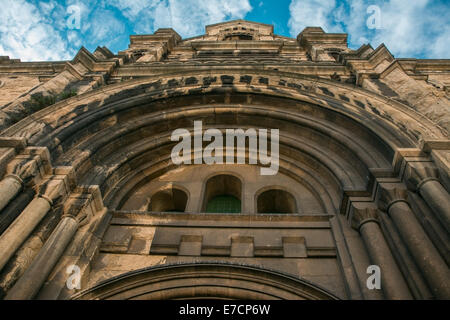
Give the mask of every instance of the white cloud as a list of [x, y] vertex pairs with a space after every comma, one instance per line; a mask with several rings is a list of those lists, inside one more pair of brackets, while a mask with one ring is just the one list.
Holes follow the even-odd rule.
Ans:
[[308, 1], [302, 0], [294, 0], [289, 4], [290, 18], [288, 23], [291, 33], [294, 37], [306, 27], [309, 26], [320, 26], [327, 32], [336, 32], [337, 27], [333, 22], [335, 18], [334, 11], [336, 7], [336, 0], [312, 0]]
[[[250, 8], [248, 1], [243, 1], [235, 0], [226, 2], [218, 0], [201, 0], [193, 1], [173, 0], [168, 2], [167, 10], [169, 11], [172, 27], [183, 36], [192, 36], [204, 33], [204, 25], [222, 21], [228, 19], [242, 17]], [[155, 27], [166, 27], [168, 26], [166, 21], [158, 19], [155, 19]]]
[[[437, 12], [432, 6], [434, 1], [424, 0], [409, 1], [403, 0], [391, 0], [380, 7], [382, 20], [382, 29], [378, 30], [373, 37], [374, 44], [378, 44], [384, 42], [388, 48], [398, 56], [403, 57], [416, 56], [423, 53], [430, 57], [434, 57], [432, 47], [439, 36], [441, 28], [449, 23], [446, 19], [445, 12]], [[448, 37], [446, 43], [448, 49], [450, 40]], [[430, 12], [435, 12], [431, 18]], [[450, 12], [447, 7], [448, 15]]]
[[[306, 26], [320, 25], [328, 32], [347, 32], [349, 36], [349, 42], [356, 48], [365, 43], [370, 42], [375, 48], [383, 42], [396, 57], [413, 57], [424, 56], [428, 58], [444, 58], [449, 56], [450, 42], [450, 33], [448, 25], [448, 17], [450, 13], [450, 7], [443, 2], [428, 0], [388, 0], [381, 2], [376, 2], [369, 0], [336, 1], [330, 0], [323, 1], [313, 0], [292, 0], [290, 6], [290, 17], [289, 24], [291, 36], [296, 36]], [[381, 23], [382, 29], [368, 29], [367, 20], [374, 12], [367, 12], [368, 7], [375, 4], [380, 8]]]
[[[0, 12], [0, 55], [8, 55], [12, 58], [19, 58], [23, 61], [54, 60], [62, 60], [71, 59], [82, 45], [92, 49], [98, 45], [125, 49], [129, 33], [153, 33], [157, 28], [171, 27], [184, 37], [188, 37], [204, 33], [205, 25], [231, 19], [243, 18], [252, 8], [248, 0], [113, 0], [109, 1], [101, 0], [82, 1], [78, 0], [65, 0], [64, 4], [55, 0], [40, 1], [34, 0], [2, 0], [2, 8]], [[78, 7], [81, 14], [80, 29], [68, 29], [67, 21], [70, 14], [67, 10], [72, 4]]]
[[[8, 55], [12, 58], [19, 58], [24, 61], [72, 59], [82, 44], [92, 50], [98, 45], [120, 50], [126, 48], [129, 33], [153, 33], [157, 28], [171, 27], [183, 37], [188, 37], [203, 34], [205, 25], [233, 19], [244, 18], [246, 14], [252, 10], [249, 0], [92, 0], [88, 1], [72, 0], [65, 0], [64, 6], [61, 1], [51, 0], [42, 1], [32, 0], [2, 0], [2, 8], [0, 12], [0, 55]], [[370, 42], [375, 48], [383, 42], [394, 55], [401, 57], [411, 57], [424, 56], [428, 58], [449, 58], [450, 28], [447, 17], [450, 16], [450, 8], [444, 1], [426, 0], [388, 0], [377, 2], [381, 13], [382, 29], [368, 29], [366, 22], [370, 15], [366, 9], [375, 2], [371, 0], [292, 0], [289, 6], [290, 14], [288, 26], [293, 38], [307, 26], [322, 26], [326, 32], [348, 32], [350, 45], [355, 49], [364, 43]], [[81, 28], [73, 30], [67, 28], [68, 9], [69, 5], [77, 5], [81, 11]]]
[[442, 30], [440, 36], [434, 39], [434, 40], [430, 47], [431, 57], [438, 58], [450, 58], [449, 52], [450, 48], [450, 27], [448, 24], [446, 27], [442, 26]]
[[115, 38], [119, 35], [124, 34], [125, 30], [125, 26], [124, 22], [115, 17], [115, 15], [111, 11], [100, 9], [92, 13], [89, 17], [90, 24], [85, 28], [85, 32], [88, 36], [90, 42], [95, 42], [99, 44], [99, 45], [107, 39], [109, 44], [113, 43]]
[[[120, 8], [125, 15], [131, 19], [135, 19], [134, 30], [137, 33], [148, 33], [154, 31], [159, 28], [171, 27], [184, 37], [190, 37], [204, 33], [204, 26], [210, 24], [220, 22], [225, 20], [243, 18], [252, 8], [248, 0], [230, 0], [226, 1], [220, 0], [163, 0], [159, 1], [137, 0], [117, 0], [112, 4]], [[136, 3], [147, 4], [142, 6]]]
[[153, 8], [162, 1], [148, 0], [113, 0], [109, 2], [111, 5], [116, 7], [121, 10], [123, 14], [127, 19], [131, 20], [135, 20], [142, 11], [150, 8], [151, 9]]
[[[57, 30], [53, 27], [51, 23], [43, 18], [39, 7], [36, 6], [23, 0], [3, 0], [0, 15], [0, 55], [8, 55], [12, 58], [20, 58], [25, 61], [34, 60], [56, 60], [67, 59], [71, 56], [72, 50], [66, 44]], [[51, 10], [52, 3], [48, 3], [46, 6], [42, 6], [44, 11]]]

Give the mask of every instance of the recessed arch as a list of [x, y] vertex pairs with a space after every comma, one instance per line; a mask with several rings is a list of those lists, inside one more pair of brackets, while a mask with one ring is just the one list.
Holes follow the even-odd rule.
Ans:
[[[58, 166], [72, 166], [80, 183], [99, 185], [102, 193], [106, 198], [112, 198], [119, 184], [134, 174], [146, 170], [145, 163], [161, 164], [170, 167], [170, 133], [174, 128], [187, 127], [195, 120], [203, 120], [213, 126], [240, 127], [244, 124], [266, 128], [277, 127], [285, 135], [280, 138], [280, 161], [284, 166], [279, 169], [299, 179], [310, 176], [313, 192], [329, 194], [330, 199], [327, 203], [327, 212], [335, 212], [340, 202], [344, 190], [365, 192], [371, 175], [369, 168], [390, 169], [396, 149], [417, 146], [418, 137], [442, 137], [442, 130], [402, 104], [358, 88], [332, 81], [270, 70], [244, 73], [256, 79], [263, 77], [271, 77], [268, 85], [261, 83], [249, 86], [235, 81], [231, 87], [223, 84], [224, 74], [187, 71], [135, 80], [113, 85], [68, 99], [39, 111], [5, 130], [3, 134], [7, 136], [24, 136], [34, 145], [48, 147], [54, 164]], [[196, 84], [187, 84], [184, 80], [187, 76], [198, 79]], [[203, 88], [202, 82], [216, 78], [215, 82]], [[295, 172], [291, 169], [297, 167], [304, 173]], [[178, 87], [170, 87], [174, 83], [179, 83]], [[340, 94], [335, 93], [337, 85]]]
[[199, 262], [197, 263], [187, 263], [172, 265], [162, 265], [130, 272], [107, 280], [91, 288], [74, 295], [71, 299], [78, 300], [129, 300], [204, 299], [226, 299], [277, 300], [281, 299], [290, 300], [335, 300], [339, 299], [327, 290], [305, 280], [275, 271], [253, 266], [219, 263]]
[[[416, 130], [419, 136], [432, 138], [445, 136], [445, 130], [437, 127], [431, 122], [410, 108], [399, 102], [388, 100], [384, 97], [366, 90], [334, 81], [310, 76], [272, 70], [254, 71], [244, 70], [245, 74], [257, 76], [275, 77], [284, 80], [277, 83], [270, 83], [270, 87], [278, 90], [268, 89], [262, 86], [256, 90], [261, 93], [266, 93], [273, 96], [284, 96], [316, 103], [327, 108], [338, 110], [345, 113], [353, 113], [357, 110], [361, 110], [361, 101], [369, 101], [374, 113], [355, 116], [360, 121], [369, 120], [365, 125], [376, 132], [381, 131], [376, 128], [382, 121], [387, 122], [395, 120], [387, 116], [381, 117], [388, 109], [397, 110], [395, 117], [400, 116], [408, 118], [408, 124]], [[131, 80], [89, 92], [54, 105], [35, 113], [31, 121], [21, 121], [21, 125], [14, 125], [5, 130], [5, 135], [12, 136], [17, 135], [33, 122], [51, 115], [57, 110], [64, 112], [71, 112], [78, 107], [91, 107], [84, 104], [84, 100], [91, 101], [97, 94], [103, 97], [107, 94], [108, 99], [99, 99], [92, 107], [107, 104], [112, 104], [131, 96], [135, 98], [139, 95], [143, 98], [150, 95], [168, 96], [162, 91], [166, 88], [162, 85], [168, 81], [178, 81], [182, 90], [184, 83], [183, 79], [187, 76], [210, 79], [219, 76], [207, 71], [203, 72], [188, 70], [166, 76], [160, 75], [142, 79]], [[31, 138], [30, 142], [39, 141], [43, 137], [36, 130], [41, 130], [36, 126], [21, 134]], [[395, 133], [399, 138], [383, 136], [387, 143], [406, 141], [399, 136], [406, 134], [404, 128]], [[313, 84], [316, 89], [320, 84], [327, 94], [327, 99], [323, 100], [321, 96], [314, 92], [307, 92]], [[235, 84], [232, 89], [242, 92], [256, 91], [251, 87], [240, 84]], [[58, 126], [63, 125], [79, 114], [78, 112], [58, 123]], [[344, 94], [337, 95], [333, 93], [334, 87], [338, 87]], [[203, 91], [217, 90], [214, 83]], [[121, 102], [122, 108], [129, 108], [129, 103]], [[418, 141], [419, 137], [411, 135], [413, 141]], [[170, 94], [179, 95], [180, 93], [175, 90]], [[344, 100], [340, 101], [337, 97], [344, 96]], [[353, 96], [355, 100], [348, 99], [349, 96]], [[291, 82], [295, 85], [285, 86]], [[199, 80], [198, 88], [202, 85]], [[325, 101], [334, 101], [329, 104]], [[139, 100], [134, 99], [134, 104]], [[152, 92], [152, 88], [158, 89]], [[189, 87], [194, 87], [189, 83]]]
[[148, 211], [161, 212], [184, 212], [186, 209], [188, 201], [188, 194], [180, 188], [170, 186], [156, 192], [151, 196], [149, 205], [148, 206]]
[[[98, 154], [92, 158], [92, 150], [86, 159], [95, 159], [95, 160], [103, 158], [105, 159], [100, 165], [104, 167], [106, 163], [110, 163], [115, 168], [116, 172], [120, 172], [116, 169], [120, 168], [118, 160], [119, 162], [124, 164], [124, 168], [130, 168], [125, 162], [131, 162], [136, 163], [137, 156], [144, 160], [144, 158], [138, 154], [139, 150], [146, 152], [150, 155], [156, 154], [160, 155], [162, 152], [166, 152], [166, 154], [170, 154], [170, 140], [169, 142], [170, 131], [163, 136], [155, 132], [155, 135], [138, 141], [138, 145], [131, 143], [132, 141], [126, 137], [127, 144], [123, 146], [119, 145], [115, 142], [110, 145], [107, 144], [107, 140], [103, 141], [99, 139], [94, 141], [87, 147], [91, 150], [96, 146], [97, 141], [102, 143], [98, 145], [105, 150], [109, 150], [114, 151], [120, 148], [126, 147], [129, 151], [123, 151], [130, 155], [128, 158], [119, 159], [122, 153], [116, 153], [108, 155], [107, 153]], [[346, 159], [332, 158], [325, 156], [325, 152], [321, 151], [315, 147], [320, 141], [312, 142], [311, 143], [302, 139], [301, 143], [295, 140], [295, 136], [284, 138], [284, 133], [279, 140], [282, 146], [289, 143], [289, 149], [290, 158], [294, 155], [295, 149], [304, 149], [308, 147], [308, 149], [305, 154], [313, 155], [312, 152], [316, 153], [309, 162], [311, 162], [313, 166], [317, 167], [317, 164], [322, 164], [329, 167], [330, 172], [337, 175], [342, 175], [343, 178], [336, 179], [345, 186], [346, 184], [344, 180], [346, 176], [352, 177], [350, 173], [351, 167], [345, 168], [339, 168], [348, 163], [351, 158], [350, 154]], [[92, 183], [96, 184], [101, 183], [100, 178], [104, 177], [100, 175], [95, 175], [95, 181], [86, 181], [86, 183]], [[155, 142], [167, 149], [165, 151], [158, 150], [153, 147], [154, 143]], [[77, 156], [74, 160], [74, 164], [77, 168], [77, 164], [84, 155], [80, 156], [77, 150]], [[298, 162], [298, 154], [297, 156], [289, 162]], [[110, 139], [111, 135], [105, 133], [105, 139]], [[142, 137], [141, 133], [138, 130], [136, 133], [137, 137]], [[336, 146], [335, 149], [344, 150], [346, 149], [342, 147]], [[69, 161], [70, 152], [68, 152], [65, 158]], [[113, 181], [117, 181], [118, 176], [114, 174]], [[169, 119], [165, 120], [165, 124], [172, 126], [171, 124], [167, 122]], [[123, 134], [120, 135], [120, 139], [124, 139]], [[281, 157], [283, 157], [283, 150], [281, 150]], [[334, 165], [338, 167], [334, 169], [331, 165]], [[316, 154], [320, 151], [323, 155]], [[353, 175], [354, 178], [361, 174]], [[141, 149], [145, 147], [148, 151]], [[132, 167], [136, 168], [135, 163]], [[290, 145], [291, 143], [295, 143], [295, 145]], [[91, 160], [88, 163], [93, 163]], [[217, 113], [219, 110], [217, 107]], [[286, 127], [285, 123], [283, 127]], [[331, 146], [331, 143], [327, 144]], [[353, 157], [353, 158], [357, 159], [357, 157]], [[105, 179], [108, 176], [104, 176]], [[91, 177], [92, 175], [87, 175]], [[156, 152], [152, 151], [157, 150]]]
[[205, 182], [203, 197], [202, 211], [212, 213], [240, 213], [242, 210], [242, 195], [243, 189], [242, 184], [242, 180], [236, 177], [236, 175], [225, 173], [221, 173], [208, 178]]
[[266, 187], [256, 193], [255, 197], [256, 199], [256, 205], [257, 213], [296, 213], [298, 212], [298, 208], [296, 200], [294, 196], [291, 192], [287, 191], [283, 188], [274, 186], [269, 186], [271, 187]]
[[[342, 298], [361, 299], [379, 299], [397, 296], [432, 297], [433, 277], [400, 277], [409, 258], [407, 252], [397, 260], [395, 239], [398, 228], [384, 218], [382, 231], [368, 236], [387, 241], [382, 253], [387, 257], [385, 265], [399, 281], [381, 291], [366, 291], [363, 268], [367, 261], [379, 260], [380, 252], [370, 248], [367, 236], [353, 220], [365, 217], [382, 204], [387, 187], [404, 188], [418, 169], [415, 159], [425, 163], [427, 173], [441, 173], [448, 134], [447, 124], [394, 83], [401, 77], [411, 87], [435, 92], [430, 83], [411, 75], [412, 64], [397, 63], [383, 45], [374, 50], [369, 44], [355, 51], [345, 47], [345, 35], [327, 35], [318, 27], [307, 28], [295, 39], [274, 34], [272, 26], [238, 20], [206, 27], [206, 34], [184, 39], [170, 28], [159, 29], [152, 35], [132, 36], [126, 54], [113, 55], [107, 48], [98, 48], [93, 54], [82, 48], [72, 61], [37, 65], [49, 81], [10, 101], [0, 115], [1, 146], [7, 151], [0, 164], [7, 188], [9, 175], [33, 174], [35, 187], [43, 197], [64, 201], [64, 212], [83, 218], [79, 228], [66, 221], [40, 221], [38, 228], [55, 229], [29, 264], [25, 273], [7, 293], [10, 298], [18, 294], [39, 299], [50, 297], [67, 298], [76, 290], [66, 290], [63, 277], [67, 256], [84, 259], [83, 289], [94, 298], [153, 299], [186, 299], [207, 298], [230, 299], [312, 299], [329, 296], [327, 289]], [[262, 177], [266, 163], [256, 163], [254, 130], [275, 130], [278, 143], [269, 150], [277, 150], [274, 177]], [[227, 149], [227, 164], [220, 160], [221, 133], [237, 130], [247, 130], [249, 151], [242, 155], [243, 143], [233, 150]], [[49, 106], [34, 103], [33, 92], [59, 91], [74, 87], [80, 89], [77, 95]], [[178, 145], [192, 161], [178, 162], [174, 150], [177, 131], [192, 135], [193, 148], [183, 139]], [[439, 239], [429, 233], [440, 226], [438, 221], [429, 228], [425, 224], [423, 237], [443, 255]], [[51, 203], [50, 208], [28, 206], [24, 209], [40, 217], [58, 209]], [[355, 77], [353, 69], [373, 68], [379, 76]], [[422, 61], [417, 67], [426, 75], [443, 69]], [[36, 269], [44, 270], [28, 289], [22, 286]], [[217, 164], [207, 163], [212, 159], [198, 150], [207, 145], [213, 150]], [[410, 199], [413, 219], [426, 204]], [[27, 240], [27, 234], [10, 232], [17, 246]], [[311, 45], [322, 47], [326, 52], [312, 61]], [[7, 194], [3, 206], [16, 205], [19, 195]], [[56, 252], [47, 252], [56, 237], [65, 240]], [[9, 265], [27, 253], [11, 249]], [[148, 44], [163, 47], [164, 51], [144, 53]], [[6, 63], [7, 73], [28, 66]], [[232, 152], [241, 155], [238, 163], [230, 164]], [[424, 213], [433, 221], [435, 205]], [[240, 185], [226, 171], [239, 173]], [[57, 81], [61, 76], [67, 80], [66, 87]], [[202, 130], [210, 132], [198, 143]], [[445, 190], [447, 180], [445, 174], [440, 181]], [[206, 262], [207, 266], [197, 267], [197, 261]], [[258, 138], [260, 152], [265, 142]], [[409, 254], [415, 246], [407, 243]], [[191, 126], [200, 120], [204, 126]], [[182, 262], [179, 269], [170, 264]], [[284, 274], [261, 268], [272, 268]]]

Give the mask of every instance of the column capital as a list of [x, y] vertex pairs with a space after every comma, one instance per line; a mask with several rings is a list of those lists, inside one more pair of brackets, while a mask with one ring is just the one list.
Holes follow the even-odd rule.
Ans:
[[64, 216], [73, 218], [78, 222], [80, 227], [86, 224], [97, 214], [105, 210], [102, 200], [101, 194], [98, 186], [85, 186], [76, 189], [74, 193], [71, 194], [64, 208]]
[[419, 191], [422, 185], [428, 181], [433, 180], [439, 181], [439, 172], [436, 166], [431, 162], [409, 162], [405, 172], [406, 184], [408, 188], [413, 191]]
[[36, 160], [35, 157], [27, 158], [18, 160], [12, 162], [10, 168], [8, 168], [7, 173], [5, 177], [12, 177], [19, 181], [22, 185], [29, 182], [39, 174], [39, 167], [37, 159]]
[[70, 197], [72, 198], [64, 208], [64, 213], [62, 218], [67, 217], [74, 219], [77, 223], [81, 226], [89, 222], [91, 217], [89, 209], [90, 203], [89, 199], [84, 198]]
[[380, 187], [379, 208], [384, 211], [388, 213], [390, 207], [394, 204], [398, 202], [407, 202], [407, 189], [401, 185], [381, 185]]
[[350, 223], [351, 223], [351, 227], [356, 230], [359, 231], [362, 226], [366, 223], [370, 222], [379, 223], [378, 216], [378, 209], [375, 207], [364, 207], [354, 206], [352, 212]]
[[32, 185], [37, 184], [45, 178], [43, 177], [52, 173], [50, 158], [50, 153], [46, 147], [27, 147], [17, 154], [11, 159], [6, 162], [8, 162], [5, 166], [5, 176], [15, 176], [21, 180], [22, 180], [21, 184], [25, 184]]
[[38, 190], [38, 197], [39, 197], [48, 201], [51, 207], [52, 206], [59, 200], [64, 196], [67, 194], [63, 179], [58, 179], [52, 178], [39, 185]]

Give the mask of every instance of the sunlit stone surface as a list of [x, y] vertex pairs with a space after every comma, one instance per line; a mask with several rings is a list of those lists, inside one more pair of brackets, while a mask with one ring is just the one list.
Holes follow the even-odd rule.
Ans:
[[[0, 294], [3, 299], [161, 299], [188, 298], [291, 299], [450, 299], [449, 211], [450, 115], [449, 108], [450, 60], [395, 59], [386, 47], [365, 45], [355, 50], [347, 47], [347, 34], [330, 34], [317, 27], [305, 28], [296, 39], [275, 35], [271, 25], [239, 20], [207, 26], [205, 34], [184, 40], [172, 29], [158, 29], [154, 34], [131, 36], [129, 48], [116, 54], [101, 46], [92, 53], [82, 47], [72, 61], [50, 62], [22, 62], [12, 57], [0, 57]], [[170, 155], [177, 142], [170, 140], [175, 129], [186, 128], [195, 138], [194, 121], [202, 121], [202, 130], [219, 129], [225, 139], [226, 129], [279, 129], [279, 168], [275, 175], [261, 175], [261, 162], [252, 163], [248, 141], [244, 147], [244, 162], [206, 164], [201, 150], [211, 142], [201, 138], [200, 154], [194, 150], [186, 155], [192, 161], [175, 164]], [[381, 288], [370, 289], [368, 267], [376, 264], [381, 270]]]

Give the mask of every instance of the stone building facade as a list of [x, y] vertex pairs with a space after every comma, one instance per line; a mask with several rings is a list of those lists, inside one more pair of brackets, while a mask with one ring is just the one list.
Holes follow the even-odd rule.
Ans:
[[[319, 27], [306, 27], [295, 39], [276, 35], [271, 25], [239, 20], [207, 26], [205, 35], [183, 40], [173, 29], [160, 29], [151, 35], [131, 35], [129, 48], [116, 54], [102, 46], [91, 52], [82, 47], [72, 61], [50, 62], [24, 62], [6, 57], [0, 57], [0, 282], [2, 299], [161, 299], [184, 298], [303, 299], [449, 299], [450, 155], [450, 60], [395, 59], [384, 44], [375, 49], [367, 44], [354, 51], [347, 46], [347, 34], [327, 34]], [[192, 133], [195, 121], [202, 121], [203, 129], [279, 129], [279, 169], [276, 175], [260, 175], [260, 165], [245, 163], [225, 164], [198, 163], [175, 165], [170, 154], [176, 144], [171, 138], [173, 131], [184, 127]], [[370, 286], [376, 282], [377, 273], [381, 275], [381, 288]]]

